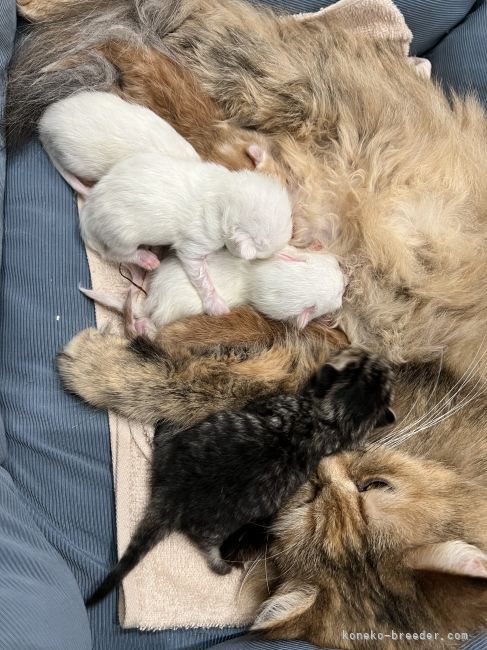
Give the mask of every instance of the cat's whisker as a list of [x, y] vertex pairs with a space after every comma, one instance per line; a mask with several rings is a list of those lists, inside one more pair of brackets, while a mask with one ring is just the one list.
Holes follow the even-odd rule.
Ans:
[[269, 596], [271, 592], [269, 584], [267, 566], [267, 557], [268, 543], [266, 540], [266, 544], [264, 554], [264, 563], [265, 577], [267, 589]]
[[267, 559], [272, 560], [284, 554], [289, 552], [288, 549], [286, 549], [284, 550], [279, 552], [272, 555], [269, 555], [268, 554]]
[[[483, 384], [482, 380], [479, 378], [471, 385], [469, 391], [462, 398], [458, 403], [453, 405], [446, 413], [440, 413], [433, 417], [430, 421], [430, 426], [438, 421], [441, 421], [455, 412], [462, 408], [473, 400], [478, 398], [486, 389], [482, 388], [476, 392], [472, 397], [472, 394], [476, 389], [479, 384]], [[455, 397], [460, 391], [460, 389], [452, 396]], [[466, 385], [465, 381], [461, 388], [462, 389]]]
[[465, 398], [445, 412], [437, 415], [420, 426], [410, 430], [403, 432], [400, 436], [396, 436], [389, 441], [386, 442], [384, 446], [388, 446], [395, 447], [409, 439], [418, 433], [432, 427], [450, 417], [459, 410], [460, 410], [473, 400], [477, 398], [481, 393], [478, 393], [468, 400], [468, 396], [472, 393], [469, 393]]
[[[370, 445], [371, 448], [376, 448], [382, 446], [387, 446], [390, 442], [394, 443], [398, 440], [402, 440], [405, 434], [411, 431], [416, 432], [421, 424], [430, 416], [434, 417], [441, 414], [441, 412], [444, 408], [448, 408], [450, 402], [461, 392], [468, 382], [487, 353], [485, 348], [479, 358], [478, 356], [482, 349], [486, 337], [485, 336], [475, 355], [470, 365], [464, 373], [446, 394], [430, 409], [420, 417], [413, 422], [399, 429], [394, 429], [385, 436]], [[441, 371], [440, 367], [435, 386], [427, 402], [428, 403], [437, 387]], [[424, 427], [419, 430], [422, 430], [429, 427]], [[476, 383], [473, 388], [477, 385]]]
[[[436, 404], [413, 423], [403, 429], [400, 433], [402, 433], [414, 427], [426, 419], [427, 417], [444, 408], [448, 408], [448, 404], [457, 396], [468, 382], [473, 373], [474, 373], [477, 366], [485, 355], [485, 351], [475, 365], [473, 365], [474, 361], [472, 363], [470, 367], [446, 394], [443, 398], [439, 400]], [[434, 391], [436, 389], [438, 382], [437, 380]], [[456, 391], [457, 386], [459, 386]]]
[[244, 577], [240, 585], [239, 590], [237, 594], [237, 602], [239, 602], [241, 597], [243, 588], [251, 575], [258, 565], [263, 560], [262, 556], [258, 556], [252, 563], [250, 567], [246, 572]]
[[472, 396], [468, 398], [468, 395], [471, 395], [471, 392], [460, 402], [455, 406], [445, 413], [429, 421], [422, 426], [408, 432], [399, 438], [393, 440], [391, 444], [386, 446], [395, 447], [403, 443], [407, 440], [421, 432], [434, 426], [447, 419], [464, 408], [470, 403], [478, 398], [484, 391], [482, 390], [476, 393]]
[[[435, 393], [438, 386], [439, 381], [443, 365], [443, 351], [441, 355], [437, 376], [435, 383], [426, 401], [426, 405], [429, 404]], [[421, 393], [418, 394], [413, 404], [403, 419], [403, 422], [407, 422], [410, 415], [413, 413], [416, 406], [421, 397]], [[403, 428], [408, 428], [407, 426]]]

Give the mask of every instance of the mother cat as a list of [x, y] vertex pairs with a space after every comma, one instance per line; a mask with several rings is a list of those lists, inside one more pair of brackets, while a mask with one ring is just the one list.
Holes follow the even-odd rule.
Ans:
[[[487, 317], [485, 292], [487, 191], [487, 130], [484, 112], [473, 100], [448, 102], [430, 81], [418, 78], [393, 45], [362, 40], [327, 27], [325, 16], [316, 22], [298, 22], [231, 1], [197, 0], [159, 3], [109, 2], [102, 7], [86, 1], [61, 12], [62, 19], [37, 27], [21, 48], [10, 84], [10, 131], [36, 117], [46, 104], [81, 86], [109, 87], [114, 79], [112, 68], [97, 54], [88, 56], [75, 75], [61, 63], [71, 54], [121, 34], [120, 25], [128, 26], [134, 40], [168, 50], [191, 67], [228, 116], [244, 127], [260, 129], [278, 142], [305, 219], [297, 222], [296, 238], [305, 244], [317, 239], [342, 258], [352, 275], [340, 323], [350, 340], [386, 354], [395, 362], [410, 362], [399, 376], [398, 394], [405, 428], [420, 429], [426, 422], [415, 423], [434, 403], [451, 405], [459, 388], [454, 379], [466, 375], [462, 390], [474, 398], [465, 414], [439, 422], [448, 409], [433, 405], [431, 436], [416, 435], [400, 446], [416, 458], [382, 449], [353, 454], [337, 465], [324, 462], [316, 479], [299, 494], [275, 526], [273, 596], [257, 624], [273, 635], [305, 637], [320, 644], [360, 647], [342, 637], [340, 633], [364, 628], [416, 632], [418, 624], [443, 633], [474, 629], [486, 625], [486, 532], [484, 398], [476, 394], [487, 373], [483, 347]], [[224, 319], [216, 333], [206, 319], [177, 327], [161, 336], [158, 346], [125, 343], [90, 331], [70, 343], [59, 363], [68, 386], [96, 404], [134, 416], [152, 400], [147, 419], [165, 417], [180, 421], [188, 390], [200, 411], [235, 403], [254, 392], [297, 389], [327, 351], [316, 328], [289, 342], [284, 331], [258, 321], [245, 333], [232, 318]], [[426, 374], [410, 364], [430, 361], [441, 355], [447, 372]], [[194, 345], [193, 356], [171, 341], [171, 333]], [[352, 604], [358, 583], [363, 587], [355, 609]], [[227, 350], [211, 344], [212, 340], [230, 344]], [[117, 376], [117, 367], [124, 371], [124, 383]], [[244, 311], [244, 319], [258, 318]], [[90, 21], [79, 21], [91, 11]]]
[[[452, 106], [431, 81], [419, 78], [395, 44], [363, 39], [327, 26], [326, 14], [316, 21], [298, 21], [233, 0], [171, 0], [167, 2], [115, 0], [102, 4], [85, 0], [73, 5], [51, 3], [53, 12], [58, 5], [62, 13], [34, 29], [19, 52], [10, 81], [8, 114], [11, 136], [37, 118], [45, 105], [83, 86], [110, 87], [115, 77], [113, 69], [97, 52], [71, 70], [65, 59], [126, 31], [124, 37], [166, 49], [194, 70], [210, 94], [221, 104], [228, 118], [247, 128], [258, 128], [280, 142], [284, 166], [290, 168], [300, 214], [306, 215], [296, 225], [296, 239], [303, 243], [320, 240], [349, 267], [351, 280], [339, 322], [353, 344], [362, 344], [397, 361], [424, 361], [443, 353], [445, 367], [464, 372], [474, 350], [483, 343], [487, 322], [487, 296], [484, 287], [487, 265], [486, 243], [487, 197], [487, 121], [482, 108], [472, 99], [462, 102], [454, 97]], [[485, 377], [487, 364], [481, 363], [478, 370]], [[26, 8], [43, 3], [34, 0]]]

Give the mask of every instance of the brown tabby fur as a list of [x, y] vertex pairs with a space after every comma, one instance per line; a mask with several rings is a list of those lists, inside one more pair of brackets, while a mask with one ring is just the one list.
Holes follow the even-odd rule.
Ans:
[[279, 392], [293, 393], [301, 389], [311, 376], [333, 352], [348, 343], [341, 333], [314, 322], [301, 332], [280, 322], [269, 321], [249, 307], [242, 307], [221, 318], [208, 316], [190, 317], [161, 329], [154, 342], [137, 339], [129, 343], [126, 339], [110, 336], [93, 329], [84, 330], [68, 344], [58, 358], [58, 365], [66, 387], [95, 406], [116, 410], [124, 416], [152, 424], [162, 419], [184, 425], [200, 421], [214, 411], [230, 408], [240, 408], [253, 398]]
[[[350, 339], [406, 365], [399, 371], [396, 391], [400, 421], [393, 432], [365, 450], [322, 462], [317, 478], [294, 497], [279, 517], [266, 561], [256, 565], [260, 583], [271, 590], [255, 628], [275, 638], [304, 638], [320, 645], [362, 649], [373, 645], [345, 640], [341, 631], [469, 632], [487, 626], [486, 578], [454, 575], [446, 564], [456, 559], [450, 542], [468, 543], [467, 552], [487, 553], [485, 397], [481, 390], [487, 369], [484, 351], [487, 321], [487, 297], [484, 284], [487, 268], [487, 124], [484, 112], [475, 100], [452, 98], [452, 105], [432, 82], [418, 77], [393, 44], [363, 40], [327, 26], [326, 16], [302, 24], [234, 0], [169, 0], [138, 14], [147, 32], [133, 36], [187, 64], [229, 120], [246, 129], [257, 129], [279, 143], [283, 166], [297, 187], [296, 240], [304, 244], [319, 239], [347, 265], [351, 279], [339, 322]], [[255, 394], [298, 388], [330, 351], [313, 338], [266, 324], [256, 316], [249, 334], [228, 316], [215, 336], [215, 320], [199, 318], [176, 324], [177, 340], [159, 340], [160, 354], [126, 342], [88, 329], [72, 341], [59, 361], [65, 384], [95, 405], [114, 408], [129, 416], [165, 417], [183, 422], [189, 410], [204, 417], [213, 398], [216, 405], [235, 405]], [[70, 10], [51, 38], [82, 40], [79, 17], [95, 6], [84, 1]], [[378, 488], [358, 493], [355, 482], [376, 477], [388, 479], [394, 490]], [[433, 568], [423, 560], [436, 543], [443, 549]], [[418, 642], [381, 641], [385, 649], [417, 647]], [[477, 576], [487, 569], [485, 555], [476, 555]], [[110, 3], [110, 9], [124, 16], [121, 1]], [[99, 33], [90, 32], [91, 43], [108, 37]], [[228, 348], [217, 346], [220, 334]], [[194, 349], [184, 347], [186, 337]]]
[[[307, 240], [319, 239], [349, 267], [351, 280], [339, 322], [351, 341], [387, 355], [394, 361], [423, 361], [443, 355], [445, 367], [462, 372], [468, 367], [472, 352], [483, 343], [487, 321], [487, 297], [483, 283], [487, 270], [487, 119], [476, 100], [454, 100], [451, 108], [442, 91], [429, 80], [419, 77], [393, 45], [364, 40], [336, 29], [328, 30], [325, 16], [318, 22], [299, 23], [257, 12], [247, 4], [231, 1], [195, 0], [173, 4], [163, 44], [187, 62], [223, 107], [226, 115], [247, 128], [257, 128], [269, 134], [292, 134], [315, 159], [293, 158], [292, 168], [307, 164], [306, 173], [315, 178], [312, 195], [321, 201], [321, 212], [311, 211], [306, 226], [298, 225], [300, 235]], [[486, 377], [485, 361], [477, 369]]]

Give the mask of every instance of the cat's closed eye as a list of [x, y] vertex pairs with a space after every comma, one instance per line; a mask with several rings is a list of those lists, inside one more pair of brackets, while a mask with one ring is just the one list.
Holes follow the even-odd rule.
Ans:
[[393, 486], [386, 480], [382, 478], [372, 478], [362, 481], [356, 481], [356, 485], [358, 492], [366, 492], [372, 489], [387, 489], [392, 490]]

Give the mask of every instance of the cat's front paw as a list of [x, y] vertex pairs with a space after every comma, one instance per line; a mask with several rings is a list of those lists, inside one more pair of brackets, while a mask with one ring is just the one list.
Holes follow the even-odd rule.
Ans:
[[57, 360], [58, 369], [65, 388], [81, 397], [90, 403], [101, 406], [99, 399], [102, 387], [117, 381], [123, 381], [121, 373], [118, 380], [116, 378], [120, 368], [119, 358], [128, 343], [123, 339], [107, 335], [94, 328], [89, 328], [82, 331], [70, 341], [58, 355]]
[[372, 429], [393, 424], [396, 418], [391, 408], [393, 396], [393, 373], [389, 364], [380, 357], [357, 348], [346, 348], [331, 358], [318, 374], [314, 382], [315, 394], [323, 397], [325, 409], [329, 410], [341, 433], [341, 438], [355, 442], [364, 438]]

